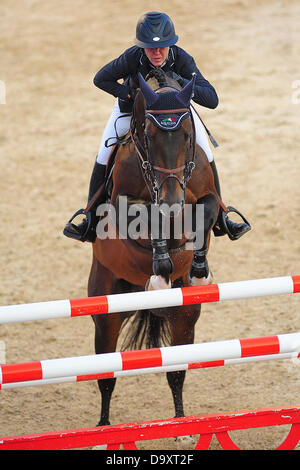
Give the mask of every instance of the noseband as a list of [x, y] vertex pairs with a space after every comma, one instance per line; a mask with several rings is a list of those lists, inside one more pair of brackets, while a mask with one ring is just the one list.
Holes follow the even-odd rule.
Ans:
[[[175, 178], [180, 185], [183, 191], [185, 191], [186, 185], [190, 178], [195, 167], [196, 138], [195, 137], [195, 126], [193, 117], [189, 108], [181, 108], [180, 109], [158, 110], [147, 110], [145, 116], [146, 119], [150, 115], [164, 115], [188, 113], [192, 123], [192, 139], [191, 143], [192, 151], [192, 159], [186, 161], [184, 165], [182, 166], [171, 169], [164, 168], [152, 164], [150, 160], [149, 151], [145, 134], [144, 135], [143, 144], [140, 140], [135, 130], [136, 125], [134, 115], [132, 118], [130, 132], [141, 167], [144, 179], [150, 193], [152, 201], [157, 205], [159, 201], [159, 191], [168, 178]], [[159, 184], [155, 172], [163, 173], [164, 177], [160, 184]], [[177, 175], [182, 172], [184, 173], [180, 179]], [[167, 128], [162, 131], [168, 130]]]

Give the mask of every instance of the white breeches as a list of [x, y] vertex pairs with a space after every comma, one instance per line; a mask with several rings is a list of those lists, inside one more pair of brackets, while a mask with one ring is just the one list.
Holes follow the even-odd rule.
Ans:
[[[106, 165], [108, 161], [111, 151], [111, 147], [106, 147], [105, 142], [109, 139], [108, 145], [115, 143], [114, 139], [109, 138], [116, 138], [116, 128], [118, 137], [124, 136], [129, 131], [131, 116], [126, 116], [126, 113], [122, 113], [119, 107], [118, 100], [116, 100], [112, 113], [108, 121], [101, 139], [97, 160], [98, 164]], [[214, 159], [208, 140], [206, 131], [196, 112], [191, 107], [194, 118], [197, 144], [204, 150], [209, 162], [212, 162]]]

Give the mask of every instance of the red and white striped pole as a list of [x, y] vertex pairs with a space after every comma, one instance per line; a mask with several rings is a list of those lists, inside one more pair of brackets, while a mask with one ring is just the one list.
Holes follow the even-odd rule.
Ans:
[[77, 383], [87, 381], [102, 379], [122, 377], [128, 377], [138, 375], [172, 372], [172, 371], [191, 370], [214, 367], [237, 365], [259, 362], [265, 362], [291, 359], [296, 360], [300, 359], [300, 352], [289, 352], [291, 353], [274, 354], [258, 356], [245, 357], [215, 361], [201, 362], [195, 362], [187, 364], [182, 364], [167, 366], [145, 368], [95, 374], [82, 375], [39, 380], [20, 382], [16, 382], [0, 384], [0, 390], [7, 390], [17, 388], [36, 386], [60, 384], [61, 383]]
[[225, 360], [267, 355], [275, 355], [298, 352], [300, 348], [300, 332], [288, 334], [255, 338], [240, 339], [185, 345], [133, 351], [118, 352], [86, 356], [45, 360], [26, 363], [4, 365], [0, 366], [0, 384], [48, 379], [113, 372], [145, 368], [151, 368], [198, 362], [225, 361]]
[[125, 312], [139, 309], [160, 308], [223, 301], [284, 294], [300, 293], [300, 275], [290, 276], [214, 284], [202, 286], [188, 287], [137, 292], [131, 293], [108, 295], [78, 299], [72, 299], [16, 305], [0, 306], [0, 324], [14, 322], [28, 321], [59, 318], [66, 318], [97, 314], [108, 314], [118, 312]]

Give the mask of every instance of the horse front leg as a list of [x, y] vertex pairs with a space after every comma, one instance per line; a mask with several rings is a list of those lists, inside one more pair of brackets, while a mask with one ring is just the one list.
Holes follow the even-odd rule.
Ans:
[[150, 278], [148, 290], [157, 289], [171, 288], [170, 276], [173, 271], [174, 267], [168, 251], [166, 229], [166, 225], [170, 223], [169, 217], [166, 218], [160, 211], [159, 207], [157, 207], [156, 211], [151, 212], [151, 225], [149, 228], [151, 232], [152, 256], [152, 267], [154, 275]]
[[213, 195], [208, 195], [198, 200], [197, 204], [203, 204], [203, 220], [199, 222], [196, 217], [193, 221], [196, 243], [194, 243], [193, 261], [192, 262], [189, 274], [189, 278], [192, 285], [207, 284], [212, 283], [212, 275], [209, 268], [207, 258], [207, 254], [209, 246], [210, 234], [211, 230], [214, 225], [218, 215], [219, 208], [217, 198]]
[[210, 284], [212, 281], [212, 274], [209, 268], [208, 262], [206, 257], [208, 250], [208, 244], [206, 240], [200, 249], [194, 249], [193, 259], [190, 270], [189, 276], [191, 284], [194, 285]]
[[168, 250], [167, 243], [166, 239], [159, 238], [161, 239], [152, 239], [153, 261], [153, 268], [154, 276], [151, 276], [150, 280], [149, 289], [155, 289], [170, 288], [171, 286], [170, 275], [173, 270], [173, 263], [169, 255]]

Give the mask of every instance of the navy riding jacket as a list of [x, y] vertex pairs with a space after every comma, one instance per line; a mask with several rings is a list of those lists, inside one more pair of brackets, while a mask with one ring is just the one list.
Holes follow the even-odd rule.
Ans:
[[[128, 98], [132, 88], [139, 88], [138, 73], [140, 72], [144, 78], [154, 67], [148, 59], [143, 49], [133, 45], [117, 58], [106, 65], [98, 71], [94, 78], [94, 84], [99, 88], [119, 98], [119, 104], [121, 112], [132, 112], [133, 100]], [[203, 76], [197, 67], [193, 57], [181, 48], [177, 46], [172, 46], [169, 51], [168, 58], [161, 67], [166, 72], [174, 72], [183, 79], [183, 87], [192, 77], [192, 73], [196, 74], [195, 86], [193, 100], [200, 105], [213, 109], [217, 107], [218, 103], [218, 97], [214, 88]], [[123, 84], [117, 81], [123, 79]]]

